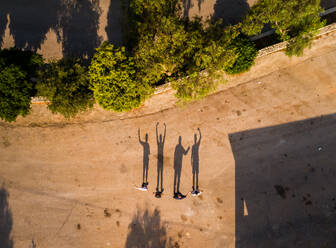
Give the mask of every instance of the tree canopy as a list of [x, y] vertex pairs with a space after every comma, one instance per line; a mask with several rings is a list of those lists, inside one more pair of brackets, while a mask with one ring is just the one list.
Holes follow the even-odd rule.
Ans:
[[259, 34], [262, 30], [265, 24], [271, 24], [272, 27], [279, 36], [282, 41], [289, 41], [286, 51], [286, 54], [290, 56], [295, 55], [302, 56], [304, 48], [309, 47], [313, 37], [320, 28], [325, 25], [325, 22], [321, 20], [319, 14], [324, 11], [320, 6], [320, 0], [290, 0], [286, 1], [280, 0], [260, 0], [254, 5], [244, 19], [242, 31], [248, 35], [252, 35]]
[[29, 51], [24, 51], [14, 48], [10, 49], [5, 49], [0, 51], [0, 118], [9, 122], [15, 121], [18, 115], [26, 116], [30, 110], [31, 97], [35, 95], [35, 84], [32, 79], [36, 74], [37, 69], [43, 64], [43, 60], [41, 56]]
[[117, 111], [128, 111], [134, 108], [139, 107], [152, 90], [152, 88], [147, 84], [141, 81], [136, 81], [136, 66], [133, 57], [127, 55], [125, 47], [116, 48], [113, 44], [104, 43], [97, 51], [92, 60], [89, 69], [89, 77], [93, 92], [94, 92], [94, 96], [99, 105], [105, 109]]
[[46, 97], [51, 103], [47, 106], [52, 112], [61, 114], [66, 118], [74, 117], [79, 112], [92, 107], [94, 102], [93, 93], [89, 88], [89, 80], [84, 66], [82, 66], [80, 60], [70, 59], [63, 59], [59, 61], [54, 61], [46, 65], [38, 74], [38, 81], [36, 87], [38, 96]]

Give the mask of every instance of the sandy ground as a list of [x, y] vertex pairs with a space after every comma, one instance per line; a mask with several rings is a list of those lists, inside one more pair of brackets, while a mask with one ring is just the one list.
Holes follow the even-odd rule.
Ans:
[[[258, 59], [251, 71], [236, 77], [218, 93], [184, 107], [176, 107], [172, 92], [155, 96], [140, 109], [131, 113], [117, 115], [97, 108], [69, 122], [50, 114], [44, 105], [34, 105], [31, 115], [12, 124], [0, 123], [0, 215], [1, 221], [0, 240], [4, 245], [12, 238], [15, 248], [28, 248], [34, 242], [38, 248], [69, 247], [162, 247], [169, 244], [174, 247], [332, 247], [335, 218], [333, 199], [336, 187], [333, 182], [334, 164], [333, 154], [336, 98], [336, 32], [315, 41], [313, 48], [304, 57], [289, 59], [280, 52]], [[173, 200], [174, 150], [181, 135], [183, 147], [192, 146], [197, 127], [203, 132], [199, 150], [200, 168], [200, 187], [204, 192], [198, 197], [189, 196], [181, 201]], [[161, 199], [155, 198], [157, 154], [155, 126], [158, 121], [161, 133], [163, 122], [168, 126], [164, 149], [164, 193]], [[139, 127], [142, 140], [148, 132], [150, 149], [149, 166], [149, 192], [142, 192], [134, 188], [142, 182], [142, 148], [138, 140]], [[183, 159], [181, 182], [181, 193], [190, 192], [192, 184], [191, 155], [190, 151]], [[312, 174], [312, 170], [320, 171], [325, 163], [325, 171]], [[314, 245], [323, 239], [323, 246]], [[306, 242], [308, 236], [313, 237], [310, 242]]]

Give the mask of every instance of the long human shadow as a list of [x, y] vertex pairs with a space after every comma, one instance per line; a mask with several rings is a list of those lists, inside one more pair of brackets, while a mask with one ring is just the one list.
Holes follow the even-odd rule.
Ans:
[[9, 194], [3, 185], [0, 189], [0, 247], [3, 248], [13, 248], [13, 241], [10, 235], [12, 228], [13, 222], [12, 218], [12, 214], [9, 206], [8, 201]]
[[333, 247], [336, 243], [336, 155], [336, 114], [332, 114], [315, 118], [274, 126], [233, 133], [229, 135], [235, 163], [236, 248], [246, 248], [293, 247], [297, 248], [324, 247]]
[[142, 183], [142, 187], [143, 187], [148, 185], [148, 175], [149, 163], [150, 147], [148, 141], [148, 133], [145, 134], [145, 141], [141, 140], [140, 127], [138, 130], [138, 136], [139, 142], [142, 146], [143, 148], [143, 172]]
[[193, 188], [192, 186], [193, 191], [199, 191], [198, 177], [199, 175], [199, 149], [201, 141], [201, 137], [202, 138], [200, 129], [198, 127], [199, 134], [199, 138], [197, 141], [197, 134], [194, 134], [194, 144], [192, 145], [191, 154], [192, 173], [193, 175]]
[[212, 16], [212, 20], [216, 21], [220, 19], [222, 19], [223, 23], [222, 23], [224, 26], [237, 24], [237, 23], [241, 21], [248, 11], [249, 10], [249, 6], [246, 0], [217, 0], [214, 6], [214, 12]]
[[129, 230], [126, 241], [125, 248], [168, 248], [179, 247], [177, 242], [173, 243], [173, 239], [167, 236], [167, 232], [165, 227], [165, 223], [161, 221], [160, 211], [156, 208], [152, 213], [148, 209], [144, 211], [138, 210], [134, 216], [132, 221], [128, 227]]
[[163, 192], [163, 170], [164, 152], [164, 146], [166, 135], [166, 125], [164, 122], [164, 133], [162, 137], [162, 134], [158, 135], [158, 127], [159, 123], [157, 123], [156, 126], [156, 137], [158, 154], [157, 167], [157, 183], [156, 192], [155, 196], [159, 198], [161, 197], [161, 193]]
[[108, 23], [105, 29], [106, 33], [107, 33], [108, 41], [113, 44], [119, 46], [122, 44], [122, 25], [121, 21], [122, 15], [122, 0], [111, 0], [108, 12]]
[[182, 138], [183, 137], [179, 136], [178, 141], [178, 143], [175, 148], [174, 155], [174, 197], [177, 197], [180, 192], [180, 181], [182, 169], [182, 165], [183, 155], [187, 155], [188, 152], [190, 148], [189, 146], [186, 150], [182, 145]]

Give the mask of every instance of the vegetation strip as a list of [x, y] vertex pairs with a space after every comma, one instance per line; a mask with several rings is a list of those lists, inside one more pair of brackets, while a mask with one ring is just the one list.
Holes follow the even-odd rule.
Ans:
[[[323, 11], [318, 0], [292, 0], [288, 1], [276, 0], [261, 0], [252, 6], [242, 22], [234, 25], [224, 26], [221, 20], [208, 20], [204, 21], [200, 18], [190, 19], [182, 17], [181, 0], [129, 0], [124, 3], [122, 24], [124, 29], [123, 46], [119, 47], [105, 43], [97, 50], [91, 61], [67, 58], [45, 64], [31, 55], [31, 62], [35, 64], [35, 71], [28, 72], [19, 61], [8, 60], [9, 54], [28, 53], [15, 49], [3, 50], [0, 57], [0, 117], [7, 121], [14, 121], [18, 115], [27, 115], [30, 109], [30, 97], [39, 96], [48, 99], [48, 107], [52, 112], [61, 114], [66, 118], [74, 117], [78, 113], [92, 107], [95, 101], [106, 110], [121, 111], [128, 111], [138, 107], [162, 85], [168, 85], [176, 91], [176, 97], [183, 103], [201, 98], [216, 90], [218, 85], [225, 82], [223, 74], [238, 74], [249, 70], [258, 54], [256, 47], [257, 43], [252, 42], [249, 37], [261, 33], [265, 25], [270, 25], [275, 31], [273, 39], [286, 42], [278, 46], [289, 56], [302, 56], [305, 48], [311, 46], [314, 37], [327, 21], [319, 19]], [[20, 86], [11, 88], [18, 80]]]

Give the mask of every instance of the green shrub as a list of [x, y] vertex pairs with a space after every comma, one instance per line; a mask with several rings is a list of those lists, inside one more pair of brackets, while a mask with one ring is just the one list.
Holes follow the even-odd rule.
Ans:
[[319, 31], [317, 30], [325, 25], [325, 21], [321, 20], [319, 15], [323, 10], [320, 6], [320, 0], [289, 0], [285, 1], [281, 0], [259, 0], [250, 10], [243, 22], [242, 31], [248, 35], [255, 35], [261, 32], [265, 24], [271, 24], [275, 31], [283, 41], [289, 41], [288, 45], [286, 49], [286, 54], [290, 56], [294, 55], [301, 56], [305, 47], [310, 47], [313, 36]]
[[0, 118], [9, 122], [15, 121], [18, 115], [26, 116], [30, 110], [31, 97], [35, 95], [34, 82], [30, 79], [36, 76], [37, 69], [43, 64], [43, 60], [41, 56], [29, 51], [24, 51], [17, 49], [5, 49], [0, 51]]
[[172, 88], [176, 90], [175, 96], [179, 99], [179, 103], [185, 103], [203, 98], [216, 90], [219, 84], [225, 82], [222, 77], [224, 72], [220, 71], [214, 72], [209, 73], [204, 71], [199, 73], [194, 73], [188, 76], [172, 82]]
[[39, 73], [38, 81], [36, 85], [37, 95], [47, 98], [51, 102], [48, 106], [52, 113], [57, 113], [61, 114], [66, 118], [74, 117], [78, 113], [92, 107], [94, 103], [93, 93], [89, 88], [89, 82], [87, 74], [84, 68], [79, 60], [67, 59], [69, 60], [63, 59], [58, 62], [54, 61], [45, 66]]
[[253, 42], [251, 42], [249, 38], [245, 36], [241, 35], [239, 36], [233, 40], [231, 45], [237, 55], [238, 55], [236, 59], [233, 64], [231, 64], [225, 67], [225, 71], [229, 74], [238, 74], [249, 70], [253, 64], [258, 52], [255, 47]]
[[104, 43], [97, 51], [92, 60], [89, 69], [89, 76], [95, 98], [99, 105], [108, 110], [121, 111], [128, 111], [139, 106], [153, 90], [149, 85], [140, 81], [136, 81], [136, 69], [134, 59], [126, 54], [125, 47], [117, 48], [110, 44]]

